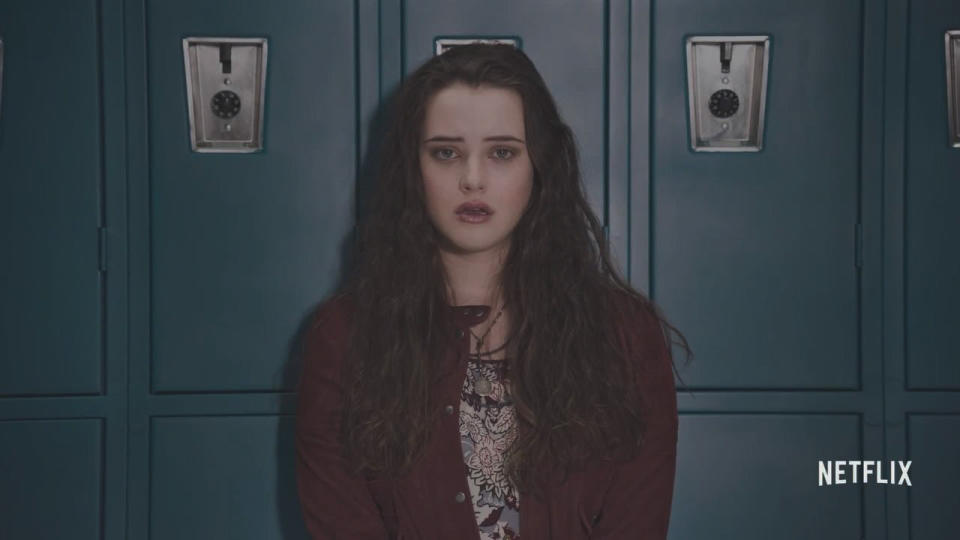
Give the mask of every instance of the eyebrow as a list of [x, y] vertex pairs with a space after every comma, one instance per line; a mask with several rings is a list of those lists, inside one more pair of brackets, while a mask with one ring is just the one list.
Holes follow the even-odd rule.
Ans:
[[[464, 142], [464, 137], [440, 136], [434, 136], [423, 141], [424, 143], [433, 142]], [[497, 136], [492, 136], [482, 139], [485, 141], [515, 141], [524, 144], [524, 141], [516, 137], [509, 135], [499, 135]]]

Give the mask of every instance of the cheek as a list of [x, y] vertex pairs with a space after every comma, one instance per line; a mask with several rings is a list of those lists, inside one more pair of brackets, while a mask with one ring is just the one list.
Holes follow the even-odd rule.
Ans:
[[429, 165], [424, 165], [422, 164], [420, 168], [422, 181], [425, 193], [430, 198], [437, 190], [437, 189], [441, 184], [439, 180], [437, 171]]
[[519, 211], [523, 211], [526, 207], [532, 194], [533, 186], [532, 172], [526, 172], [518, 177], [513, 185], [514, 187], [511, 198], [515, 203], [515, 205]]
[[423, 185], [427, 208], [432, 214], [436, 215], [444, 209], [455, 197], [455, 193], [451, 192], [450, 184], [440, 171], [432, 170], [428, 167], [424, 167], [422, 171]]

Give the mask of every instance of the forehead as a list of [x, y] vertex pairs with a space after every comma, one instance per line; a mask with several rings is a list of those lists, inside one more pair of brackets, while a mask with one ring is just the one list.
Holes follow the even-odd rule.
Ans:
[[435, 93], [428, 101], [424, 124], [424, 133], [427, 137], [439, 135], [481, 138], [486, 135], [512, 135], [522, 139], [524, 132], [523, 109], [522, 100], [517, 92], [509, 89], [489, 86], [474, 88], [461, 83], [455, 83]]

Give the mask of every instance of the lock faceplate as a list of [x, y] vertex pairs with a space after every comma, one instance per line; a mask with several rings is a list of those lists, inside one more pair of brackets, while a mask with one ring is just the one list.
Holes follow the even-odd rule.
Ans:
[[952, 30], [945, 33], [945, 48], [947, 95], [948, 101], [947, 105], [949, 130], [950, 135], [949, 144], [955, 148], [960, 148], [960, 30]]
[[762, 148], [770, 38], [764, 35], [752, 36], [691, 36], [686, 39], [686, 49], [690, 143], [693, 151], [758, 151]]
[[254, 152], [262, 149], [262, 138], [267, 51], [267, 40], [263, 38], [216, 38], [188, 37], [183, 40], [183, 46], [191, 145], [195, 152]]

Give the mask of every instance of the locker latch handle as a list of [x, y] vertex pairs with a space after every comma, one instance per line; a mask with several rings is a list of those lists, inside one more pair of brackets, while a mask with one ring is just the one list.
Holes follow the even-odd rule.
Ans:
[[721, 43], [720, 53], [721, 51], [721, 69], [722, 73], [730, 73], [730, 64], [732, 57], [732, 51], [733, 43], [729, 42]]
[[222, 74], [231, 74], [231, 45], [227, 43], [221, 43], [219, 46], [219, 59], [222, 66]]

